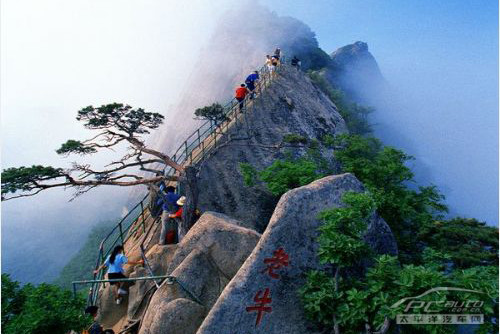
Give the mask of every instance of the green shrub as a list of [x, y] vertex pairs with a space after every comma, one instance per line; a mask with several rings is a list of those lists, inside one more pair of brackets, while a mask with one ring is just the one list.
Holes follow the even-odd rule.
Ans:
[[[465, 270], [455, 270], [450, 272], [447, 265], [450, 259], [450, 255], [428, 248], [423, 251], [423, 265], [410, 264], [401, 266], [396, 256], [383, 255], [375, 256], [368, 251], [368, 247], [362, 237], [367, 225], [367, 220], [376, 206], [376, 200], [368, 193], [347, 193], [342, 197], [346, 206], [324, 211], [318, 216], [323, 223], [320, 227], [318, 257], [321, 263], [334, 265], [335, 273], [332, 277], [328, 271], [311, 271], [307, 273], [306, 282], [299, 291], [306, 316], [332, 332], [347, 333], [351, 334], [365, 332], [366, 328], [377, 329], [387, 320], [393, 323], [397, 314], [401, 314], [406, 304], [392, 307], [403, 298], [416, 296], [429, 289], [441, 286], [452, 286], [480, 291], [484, 294], [474, 294], [473, 298], [484, 303], [483, 311], [486, 321], [480, 328], [480, 333], [499, 331], [493, 318], [498, 318], [496, 299], [498, 294], [498, 266], [475, 267]], [[457, 329], [449, 325], [419, 326], [407, 325], [400, 329], [405, 333], [452, 333]], [[462, 300], [469, 295], [461, 293], [445, 291], [426, 295], [419, 299], [425, 301]], [[363, 277], [342, 276], [345, 269], [360, 265], [361, 260], [373, 259], [374, 264]], [[433, 303], [433, 311], [445, 313], [444, 303]]]
[[319, 149], [320, 143], [317, 139], [311, 139], [308, 146], [310, 150], [311, 149], [315, 150]]
[[275, 160], [272, 165], [259, 172], [259, 179], [265, 182], [270, 192], [277, 196], [280, 196], [289, 190], [295, 188], [305, 185], [324, 176], [319, 169], [316, 163], [306, 158], [301, 158], [297, 159]]
[[332, 148], [335, 146], [335, 140], [334, 136], [327, 134], [321, 138], [322, 143], [327, 147]]
[[7, 334], [45, 334], [49, 333], [60, 334], [65, 334], [70, 330], [74, 330], [78, 331], [89, 326], [91, 322], [91, 318], [83, 313], [85, 306], [85, 298], [81, 295], [73, 297], [71, 291], [62, 289], [56, 285], [46, 284], [42, 284], [35, 286], [28, 284], [21, 287], [18, 282], [12, 281], [8, 275], [2, 273], [2, 302], [1, 306], [2, 316], [2, 333]]
[[251, 165], [247, 163], [240, 163], [240, 171], [243, 177], [245, 186], [250, 187], [254, 186], [258, 178], [258, 174], [256, 169]]
[[293, 144], [306, 144], [308, 143], [308, 139], [305, 137], [301, 135], [292, 133], [288, 133], [290, 134], [285, 134], [283, 137], [283, 142], [285, 142]]
[[400, 259], [405, 263], [411, 263], [418, 262], [421, 256], [421, 245], [417, 242], [416, 237], [421, 229], [442, 217], [442, 213], [447, 212], [447, 207], [441, 202], [444, 198], [434, 186], [420, 187], [416, 190], [407, 187], [408, 183], [414, 182], [413, 174], [406, 164], [412, 157], [399, 150], [389, 147], [383, 147], [376, 138], [367, 138], [357, 135], [340, 135], [335, 139], [336, 143], [341, 149], [336, 150], [334, 154], [336, 159], [341, 163], [343, 171], [353, 173], [367, 188], [373, 194], [378, 206], [378, 212], [386, 221], [395, 235], [400, 252]]
[[422, 225], [418, 232], [417, 240], [443, 253], [449, 254], [450, 260], [456, 268], [464, 269], [476, 266], [483, 266], [496, 265], [498, 262], [498, 228], [487, 226], [485, 222], [480, 222], [475, 219], [463, 218], [455, 218], [448, 220], [437, 220], [429, 224]]
[[317, 72], [309, 72], [309, 76], [313, 82], [323, 91], [336, 106], [338, 111], [346, 123], [348, 130], [353, 134], [357, 134], [361, 135], [370, 134], [372, 130], [367, 118], [369, 114], [373, 112], [374, 109], [370, 107], [366, 107], [350, 101], [340, 89], [335, 89], [322, 75]]

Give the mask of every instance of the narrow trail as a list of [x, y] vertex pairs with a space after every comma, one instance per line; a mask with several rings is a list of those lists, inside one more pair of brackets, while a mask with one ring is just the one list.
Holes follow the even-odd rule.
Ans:
[[[193, 166], [201, 161], [216, 148], [230, 130], [237, 126], [244, 126], [246, 113], [251, 113], [260, 97], [278, 76], [276, 72], [273, 76], [265, 64], [259, 71], [260, 78], [254, 90], [255, 94], [252, 99], [247, 95], [243, 102], [243, 108], [238, 107], [240, 103], [234, 98], [224, 106], [226, 120], [218, 124], [207, 120], [185, 140], [170, 158], [183, 167]], [[153, 217], [149, 208], [149, 193], [144, 198], [130, 210], [128, 214], [114, 227], [102, 241], [99, 248], [95, 268], [100, 266], [116, 245], [122, 244], [127, 251], [128, 256], [133, 260], [142, 258], [145, 262], [146, 267], [149, 267], [146, 254], [156, 244], [155, 237], [160, 217]], [[103, 270], [94, 275], [89, 291], [87, 305], [96, 305], [99, 297], [99, 291], [103, 289], [107, 283], [93, 282], [105, 279]], [[168, 166], [164, 171], [165, 176], [179, 176], [179, 172]], [[124, 319], [120, 319], [114, 326], [123, 328]], [[177, 186], [178, 181], [168, 181], [168, 185]], [[276, 69], [277, 73], [285, 65], [281, 63]], [[148, 293], [143, 298], [149, 297], [153, 294]], [[73, 284], [75, 291], [77, 286]]]

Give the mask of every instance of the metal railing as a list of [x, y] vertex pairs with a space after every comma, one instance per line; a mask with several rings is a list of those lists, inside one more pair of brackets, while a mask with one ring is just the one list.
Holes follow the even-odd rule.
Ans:
[[[76, 285], [84, 285], [100, 283], [128, 282], [132, 282], [150, 280], [160, 280], [161, 283], [164, 280], [166, 280], [168, 284], [172, 285], [176, 283], [195, 301], [201, 305], [203, 304], [200, 299], [180, 281], [177, 277], [169, 275], [160, 275], [156, 276], [140, 277], [132, 278], [110, 279], [87, 280], [75, 281], [72, 282], [73, 288], [73, 294], [76, 298], [77, 292]], [[160, 287], [157, 283], [155, 287]]]
[[[221, 122], [216, 122], [208, 120], [202, 123], [179, 147], [171, 157], [174, 162], [185, 167], [201, 161], [212, 149], [216, 148], [221, 138], [233, 125], [243, 121], [248, 107], [253, 106], [256, 98], [267, 88], [274, 78], [274, 77], [265, 64], [259, 71], [259, 81], [255, 87], [253, 100], [249, 93], [241, 103], [233, 97], [224, 107], [225, 120]], [[95, 265], [95, 269], [99, 268], [116, 245], [120, 244], [124, 245], [132, 236], [136, 236], [141, 230], [145, 237], [141, 245], [141, 255], [144, 259], [151, 278], [153, 274], [145, 256], [143, 244], [149, 232], [159, 218], [155, 217], [146, 233], [146, 222], [149, 218], [153, 218], [148, 208], [149, 204], [149, 193], [129, 211], [108, 234], [101, 242]], [[110, 280], [102, 280], [105, 271], [101, 271], [93, 276], [93, 280], [87, 281], [90, 286], [87, 305], [95, 305], [101, 284]], [[175, 176], [176, 170], [169, 165], [164, 170], [165, 176]], [[276, 67], [276, 71], [280, 70], [286, 60], [282, 56], [280, 64]], [[84, 281], [77, 281], [72, 283], [79, 284]]]

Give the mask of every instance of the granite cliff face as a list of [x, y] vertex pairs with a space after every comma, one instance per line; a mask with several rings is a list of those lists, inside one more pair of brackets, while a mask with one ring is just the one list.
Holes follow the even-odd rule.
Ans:
[[[156, 245], [160, 228], [153, 234], [146, 254], [155, 275], [168, 274], [175, 277], [174, 281], [166, 280], [157, 288], [149, 281], [138, 282], [131, 288], [126, 302], [118, 307], [113, 305], [110, 287], [102, 289], [100, 296], [101, 321], [117, 331], [130, 327], [130, 333], [149, 334], [213, 334], [241, 332], [268, 333], [318, 333], [313, 324], [306, 320], [297, 292], [302, 285], [309, 270], [323, 268], [317, 259], [318, 213], [326, 209], [342, 206], [342, 195], [348, 191], [364, 192], [363, 185], [351, 174], [338, 174], [339, 167], [333, 157], [333, 149], [322, 144], [323, 136], [347, 133], [345, 123], [332, 102], [305, 75], [289, 65], [285, 65], [267, 89], [246, 109], [244, 120], [234, 124], [222, 136], [211, 153], [188, 170], [195, 171], [195, 185], [180, 182], [181, 192], [189, 188], [190, 193], [196, 192], [199, 207], [204, 213], [177, 245], [161, 246]], [[244, 185], [239, 163], [247, 163], [259, 169], [269, 166], [277, 158], [300, 157], [310, 153], [311, 146], [325, 163], [325, 168], [332, 174], [303, 187], [290, 190], [279, 198], [273, 195], [261, 184], [250, 187]], [[397, 246], [389, 226], [374, 212], [365, 233], [365, 240], [376, 254], [397, 254]], [[269, 290], [273, 312], [257, 323], [254, 313], [247, 311], [258, 293]], [[266, 274], [265, 259], [274, 256], [276, 251], [289, 257], [290, 266], [275, 275]], [[136, 267], [130, 275], [136, 277], [148, 275], [144, 268]], [[285, 140], [287, 133], [303, 139], [295, 143]]]
[[[320, 143], [325, 134], [334, 135], [348, 132], [344, 122], [333, 103], [317, 88], [312, 84], [305, 74], [287, 66], [280, 73], [279, 77], [255, 102], [254, 106], [247, 111], [246, 122], [230, 130], [216, 151], [197, 166], [199, 170], [198, 180], [199, 200], [198, 207], [203, 211], [217, 211], [239, 220], [260, 232], [264, 230], [279, 198], [275, 197], [263, 186], [245, 187], [240, 169], [240, 163], [247, 163], [259, 170], [269, 166], [275, 160], [290, 155], [296, 157], [306, 155], [311, 145], [317, 145], [319, 151], [329, 163], [331, 171], [337, 170], [332, 150]], [[288, 134], [295, 134], [308, 139], [307, 143], [287, 143], [283, 138]]]

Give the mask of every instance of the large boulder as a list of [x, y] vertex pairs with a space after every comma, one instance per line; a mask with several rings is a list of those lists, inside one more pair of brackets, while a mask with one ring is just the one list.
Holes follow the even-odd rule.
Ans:
[[[318, 213], [326, 209], [342, 206], [342, 194], [348, 191], [364, 191], [361, 184], [352, 174], [343, 174], [323, 178], [303, 187], [292, 190], [283, 195], [277, 206], [266, 230], [252, 253], [225, 289], [197, 332], [197, 334], [231, 334], [238, 333], [295, 334], [314, 333], [311, 324], [306, 320], [297, 289], [304, 285], [306, 273], [310, 270], [323, 268], [316, 255], [318, 246], [316, 240], [320, 223], [317, 218]], [[397, 254], [396, 242], [385, 222], [374, 214], [364, 238], [377, 253]]]
[[201, 216], [197, 222], [181, 242], [169, 266], [168, 272], [174, 271], [179, 265], [193, 250], [197, 248], [206, 250], [210, 257], [221, 271], [228, 277], [234, 276], [244, 261], [253, 249], [260, 237], [260, 234], [251, 229], [243, 227], [243, 223], [239, 221], [222, 214], [214, 212], [206, 212]]
[[179, 298], [169, 302], [159, 305], [158, 313], [163, 315], [150, 324], [150, 326], [147, 332], [151, 333], [174, 334], [195, 333], [206, 313], [204, 307], [189, 299]]
[[[243, 224], [222, 214], [207, 212], [201, 216], [199, 220], [178, 245], [175, 253], [168, 267], [168, 273], [176, 278], [176, 282], [165, 281], [154, 294], [143, 318], [139, 334], [175, 333], [184, 334], [195, 333], [199, 325], [210, 309], [215, 303], [225, 286], [229, 282], [252, 251], [260, 238], [260, 234], [252, 230], [242, 227]], [[187, 306], [187, 310], [177, 309]]]
[[[148, 304], [149, 299], [154, 291], [155, 287], [155, 282], [151, 280], [144, 280], [140, 281], [137, 281], [129, 290], [127, 315], [129, 320], [134, 320], [140, 318], [144, 312]], [[151, 270], [154, 276], [158, 276], [165, 275], [172, 258], [177, 248], [177, 245], [159, 245], [155, 244], [146, 254]], [[137, 266], [134, 272], [130, 273], [130, 278], [151, 276], [147, 268]]]

